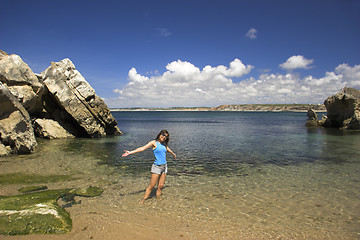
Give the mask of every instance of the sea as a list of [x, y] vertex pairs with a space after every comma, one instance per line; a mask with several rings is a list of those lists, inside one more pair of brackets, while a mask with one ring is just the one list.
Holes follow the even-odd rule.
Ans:
[[[169, 133], [169, 146], [177, 156], [176, 160], [168, 153], [168, 173], [161, 201], [157, 201], [154, 192], [143, 205], [142, 211], [178, 219], [183, 223], [191, 225], [197, 222], [206, 223], [199, 231], [209, 232], [223, 231], [223, 239], [245, 239], [244, 235], [250, 239], [360, 239], [360, 131], [304, 127], [307, 117], [305, 112], [241, 112], [193, 111], [114, 111], [113, 114], [123, 135], [98, 139], [40, 140], [38, 150], [33, 154], [22, 157], [22, 162], [30, 173], [34, 167], [52, 173], [50, 169], [55, 165], [64, 169], [64, 173], [77, 174], [79, 185], [94, 184], [107, 187], [106, 205], [115, 206], [127, 211], [138, 209], [138, 203], [149, 183], [151, 166], [155, 158], [151, 149], [126, 157], [121, 156], [125, 150], [133, 150], [146, 144], [155, 138], [161, 130], [166, 129]], [[48, 159], [37, 165], [26, 164], [32, 159]]]

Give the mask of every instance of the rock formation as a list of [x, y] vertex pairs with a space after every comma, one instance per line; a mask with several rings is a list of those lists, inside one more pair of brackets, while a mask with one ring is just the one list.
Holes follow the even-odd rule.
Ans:
[[0, 147], [1, 145], [0, 155], [6, 155], [10, 153], [29, 153], [34, 150], [37, 145], [30, 117], [28, 113], [22, 105], [17, 100], [6, 87], [3, 83], [0, 82]]
[[324, 103], [327, 109], [327, 119], [324, 124], [325, 127], [339, 128], [350, 129], [360, 129], [360, 90], [352, 88], [345, 87], [333, 96], [326, 99]]
[[102, 99], [96, 95], [94, 90], [75, 68], [74, 64], [68, 58], [56, 63], [51, 63], [51, 66], [41, 74], [35, 75], [26, 63], [17, 55], [10, 55], [0, 50], [0, 156], [12, 153], [30, 153], [37, 145], [34, 133], [39, 137], [51, 139], [56, 138], [83, 137], [102, 137], [110, 135], [120, 135], [121, 131], [118, 129], [116, 120], [112, 116], [110, 111]]
[[[91, 137], [102, 137], [108, 135], [119, 134], [120, 132], [117, 127], [117, 123], [101, 98], [96, 95], [94, 90], [83, 77], [75, 68], [74, 64], [69, 59], [65, 59], [56, 63], [51, 63], [51, 66], [42, 73], [42, 79], [44, 83], [49, 91], [50, 97], [53, 101], [49, 105], [49, 98], [45, 106], [45, 108], [50, 114], [57, 115], [54, 111], [53, 104], [58, 105], [61, 110], [66, 112], [74, 121], [80, 127]], [[67, 120], [59, 118], [63, 121]]]
[[305, 126], [308, 127], [320, 127], [321, 125], [321, 124], [316, 113], [313, 109], [309, 109], [311, 110], [308, 110], [307, 115], [308, 118], [306, 123]]
[[327, 110], [327, 116], [321, 120], [318, 120], [316, 113], [312, 110], [308, 110], [308, 119], [306, 123], [306, 127], [313, 127], [320, 126], [328, 128], [354, 129], [360, 129], [360, 90], [352, 88], [345, 87], [333, 96], [327, 98], [324, 102], [324, 104]]
[[0, 51], [0, 80], [10, 91], [26, 109], [30, 115], [34, 115], [39, 114], [42, 110], [42, 96], [44, 89], [43, 85], [38, 79], [33, 72], [26, 63], [24, 63], [20, 57], [16, 55], [8, 55], [4, 52]]

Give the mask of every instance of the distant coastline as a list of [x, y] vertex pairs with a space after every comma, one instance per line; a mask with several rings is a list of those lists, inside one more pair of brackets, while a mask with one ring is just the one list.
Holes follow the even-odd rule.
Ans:
[[322, 104], [234, 104], [230, 105], [221, 105], [217, 107], [180, 107], [158, 108], [111, 108], [110, 111], [246, 111], [267, 112], [282, 112], [286, 111], [295, 112], [306, 112], [310, 109], [319, 112], [326, 112], [326, 107]]

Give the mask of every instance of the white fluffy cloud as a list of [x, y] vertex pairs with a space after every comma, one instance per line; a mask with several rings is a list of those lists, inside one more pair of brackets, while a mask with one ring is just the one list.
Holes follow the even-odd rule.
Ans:
[[254, 28], [250, 28], [246, 34], [246, 37], [250, 39], [254, 39], [257, 38], [257, 37], [256, 33], [257, 35], [257, 30]]
[[130, 84], [134, 84], [132, 83], [135, 82], [144, 82], [150, 78], [143, 76], [142, 76], [139, 74], [137, 72], [135, 68], [132, 68], [129, 72], [128, 74], [129, 80], [130, 78], [133, 82], [130, 82]]
[[326, 73], [324, 77], [320, 78], [315, 78], [311, 76], [300, 78], [298, 74], [289, 73], [284, 75], [280, 74], [262, 74], [257, 79], [252, 77], [236, 83], [232, 78], [244, 76], [249, 73], [254, 67], [250, 65], [245, 65], [238, 59], [236, 59], [229, 64], [229, 67], [221, 65], [214, 67], [208, 65], [201, 69], [188, 62], [179, 60], [169, 63], [166, 67], [167, 70], [162, 75], [149, 77], [143, 76], [137, 73], [136, 69], [132, 68], [129, 72], [129, 83], [122, 89], [113, 90], [120, 95], [116, 103], [113, 102], [108, 105], [119, 107], [159, 107], [182, 106], [216, 106], [224, 104], [267, 103], [322, 103], [327, 97], [332, 95], [345, 86], [351, 87], [360, 88], [360, 64], [352, 67], [346, 64], [342, 64], [336, 67], [334, 71]]
[[288, 58], [286, 62], [279, 65], [282, 68], [288, 70], [299, 69], [308, 69], [312, 67], [310, 66], [313, 62], [313, 59], [307, 59], [303, 56], [299, 55], [295, 56], [293, 56], [289, 58]]

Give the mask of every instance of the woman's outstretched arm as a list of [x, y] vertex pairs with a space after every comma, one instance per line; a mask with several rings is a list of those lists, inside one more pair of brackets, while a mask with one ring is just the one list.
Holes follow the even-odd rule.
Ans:
[[132, 154], [136, 153], [141, 152], [151, 147], [156, 147], [155, 142], [155, 140], [154, 140], [152, 141], [151, 141], [147, 144], [132, 151], [125, 150], [124, 152], [126, 152], [121, 156], [124, 157], [125, 157]]
[[168, 147], [167, 146], [167, 151], [173, 155], [176, 161], [176, 154]]

